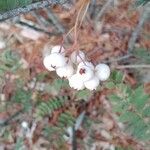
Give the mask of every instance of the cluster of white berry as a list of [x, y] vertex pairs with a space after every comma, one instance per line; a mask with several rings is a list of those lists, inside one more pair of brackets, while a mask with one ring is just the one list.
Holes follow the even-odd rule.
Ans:
[[44, 57], [43, 63], [47, 70], [52, 71], [56, 71], [57, 75], [62, 78], [64, 77], [68, 79], [70, 87], [78, 90], [82, 90], [82, 89], [86, 88], [90, 90], [93, 90], [97, 88], [100, 82], [100, 81], [104, 81], [108, 79], [110, 75], [110, 69], [108, 65], [104, 64], [98, 64], [95, 68], [94, 65], [92, 63], [85, 60], [85, 54], [81, 51], [74, 51], [69, 58], [65, 56], [65, 50], [62, 46], [58, 45], [52, 48], [50, 54]]

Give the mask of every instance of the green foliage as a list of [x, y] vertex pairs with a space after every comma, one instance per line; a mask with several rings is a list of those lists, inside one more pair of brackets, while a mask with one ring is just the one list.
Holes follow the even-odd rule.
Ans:
[[55, 145], [56, 148], [59, 149], [61, 148], [62, 150], [62, 146], [63, 148], [65, 143], [64, 136], [65, 134], [66, 136], [66, 130], [69, 126], [70, 127], [74, 126], [76, 118], [75, 117], [74, 118], [72, 114], [68, 112], [64, 112], [63, 114], [62, 112], [58, 118], [57, 124], [55, 126], [53, 125], [49, 125], [44, 128], [44, 134], [49, 140], [52, 145]]
[[7, 141], [11, 141], [13, 137], [11, 132], [10, 131], [10, 127], [6, 126], [4, 128], [0, 128], [0, 134], [2, 138], [6, 141], [7, 139]]
[[67, 80], [59, 79], [55, 79], [52, 86], [53, 86], [53, 87], [56, 91], [60, 91], [62, 87], [68, 87], [68, 81]]
[[48, 73], [46, 72], [41, 72], [39, 75], [38, 73], [36, 77], [37, 81], [43, 81]]
[[15, 150], [23, 150], [24, 148], [23, 149], [24, 143], [24, 142], [23, 138], [18, 138], [15, 146]]
[[17, 89], [13, 96], [12, 97], [13, 102], [17, 103], [22, 104], [23, 107], [25, 111], [28, 111], [32, 106], [31, 99], [32, 93], [29, 91], [27, 91], [23, 89]]
[[[58, 115], [57, 121], [55, 125], [50, 124], [45, 127], [43, 131], [45, 136], [45, 137], [49, 139], [50, 143], [58, 149], [65, 147], [64, 135], [66, 134], [66, 129], [75, 125], [76, 118], [70, 113], [72, 112], [67, 111], [65, 112], [63, 112]], [[59, 110], [65, 106], [69, 101], [68, 97], [64, 96], [58, 96], [60, 97], [56, 97], [44, 102], [42, 102], [37, 106], [35, 115], [37, 120], [43, 119], [46, 116], [53, 117], [53, 115], [55, 112], [55, 111]]]
[[59, 91], [60, 92], [62, 88], [68, 88], [69, 87], [68, 82], [67, 80], [59, 79], [55, 79], [52, 84], [47, 84], [46, 88], [45, 89], [46, 92], [48, 93], [52, 92], [50, 93], [57, 93], [55, 94], [59, 95]]
[[33, 0], [0, 0], [0, 12], [3, 12], [11, 10], [19, 7], [23, 7], [28, 5], [32, 3]]
[[49, 139], [50, 143], [50, 146], [53, 146], [54, 148], [54, 146], [58, 149], [62, 149], [64, 147], [65, 141], [63, 137], [63, 136], [65, 133], [64, 129], [61, 128], [57, 126], [49, 125], [50, 126], [46, 126], [44, 130], [44, 136]]
[[33, 3], [43, 1], [41, 0], [0, 0], [0, 13], [1, 13], [14, 9], [21, 7], [26, 7], [31, 4]]
[[62, 112], [58, 118], [58, 121], [56, 126], [52, 126], [52, 125], [47, 126], [44, 130], [46, 136], [52, 137], [54, 135], [52, 134], [58, 132], [58, 135], [62, 134], [60, 135], [62, 135], [66, 132], [66, 128], [69, 127], [74, 126], [75, 122], [76, 119], [73, 116], [70, 112], [64, 112], [63, 114]]
[[88, 100], [88, 99], [91, 95], [91, 91], [90, 93], [89, 90], [85, 89], [86, 90], [81, 90], [76, 92], [76, 97], [77, 99], [81, 99]]
[[18, 69], [19, 69], [21, 65], [19, 61], [20, 59], [18, 55], [14, 52], [10, 50], [6, 50], [1, 54], [0, 59], [1, 63], [0, 70], [0, 76], [2, 76], [7, 72], [14, 72]]
[[63, 97], [58, 97], [51, 99], [50, 100], [45, 102], [41, 102], [38, 106], [36, 110], [36, 116], [38, 119], [42, 118], [47, 115], [50, 116], [51, 116], [54, 111], [64, 106], [67, 101], [68, 101], [68, 97], [62, 96]]
[[123, 77], [123, 74], [122, 73], [117, 71], [113, 71], [111, 74], [111, 76], [109, 82], [106, 82], [105, 87], [109, 89], [116, 88], [116, 84], [117, 85], [121, 84], [123, 80], [122, 81]]
[[115, 150], [134, 150], [132, 148], [128, 147], [128, 148], [116, 147]]
[[120, 72], [116, 72], [113, 74], [115, 74], [112, 79], [113, 79], [115, 86], [117, 92], [115, 93], [110, 95], [109, 98], [111, 101], [113, 106], [113, 110], [118, 114], [119, 114], [119, 121], [123, 122], [126, 126], [126, 131], [130, 133], [135, 137], [139, 139], [145, 140], [149, 140], [150, 138], [150, 131], [149, 133], [150, 127], [150, 121], [149, 117], [150, 113], [150, 96], [145, 93], [144, 90], [143, 86], [140, 86], [134, 89], [133, 89], [125, 84], [126, 83], [120, 82], [118, 84], [117, 79], [121, 80], [120, 79], [117, 74], [121, 74]]
[[150, 0], [137, 0], [136, 3], [139, 7], [139, 5], [144, 5], [148, 3], [149, 1], [150, 3]]
[[140, 59], [143, 63], [150, 63], [150, 53], [147, 49], [141, 48], [137, 48], [133, 51], [133, 54], [136, 58]]
[[66, 128], [66, 126], [73, 126], [75, 122], [75, 118], [70, 114], [72, 113], [66, 112], [65, 113], [61, 113], [58, 119], [58, 124], [61, 128], [62, 127]]

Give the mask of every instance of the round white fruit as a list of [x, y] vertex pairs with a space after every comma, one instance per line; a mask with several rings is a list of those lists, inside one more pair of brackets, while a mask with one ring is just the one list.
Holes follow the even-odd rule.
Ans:
[[72, 127], [68, 127], [66, 130], [66, 133], [68, 134], [64, 134], [63, 137], [65, 140], [66, 141], [71, 144], [72, 142], [73, 135], [73, 131]]
[[98, 77], [100, 81], [105, 81], [109, 78], [110, 74], [110, 69], [108, 65], [104, 64], [98, 64], [95, 69], [95, 73], [97, 77]]
[[67, 59], [62, 55], [59, 53], [55, 53], [51, 54], [47, 56], [46, 55], [43, 61], [43, 63], [46, 69], [50, 71], [54, 71], [56, 68], [65, 66], [66, 64]]
[[57, 46], [52, 47], [51, 51], [51, 55], [53, 53], [64, 53], [65, 51], [64, 47], [60, 45], [55, 45]]
[[21, 126], [26, 129], [27, 129], [29, 125], [28, 126], [28, 122], [24, 121], [21, 123]]
[[94, 71], [91, 67], [84, 65], [80, 65], [82, 66], [78, 66], [77, 71], [77, 73], [82, 80], [84, 82], [90, 80], [94, 75]]
[[75, 51], [71, 54], [70, 58], [73, 63], [77, 64], [85, 60], [85, 54], [81, 51]]
[[83, 90], [85, 88], [84, 84], [82, 80], [79, 76], [80, 75], [74, 74], [73, 76], [69, 78], [69, 83], [70, 87], [78, 90]]
[[45, 56], [43, 62], [44, 65], [46, 69], [50, 71], [54, 71], [56, 69], [51, 66], [51, 60], [48, 58], [51, 58], [49, 54], [48, 56]]
[[6, 47], [6, 43], [4, 41], [0, 40], [0, 49], [4, 49]]
[[97, 86], [98, 88], [99, 82], [99, 78], [95, 76], [93, 78], [88, 81], [84, 82], [85, 87], [90, 90], [96, 90]]
[[70, 63], [62, 67], [57, 68], [56, 71], [57, 75], [62, 78], [65, 77], [66, 78], [70, 78], [74, 73], [74, 69], [72, 64]]

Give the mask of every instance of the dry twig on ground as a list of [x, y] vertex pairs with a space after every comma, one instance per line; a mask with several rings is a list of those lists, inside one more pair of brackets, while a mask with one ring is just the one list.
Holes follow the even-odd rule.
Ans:
[[39, 9], [50, 6], [51, 5], [57, 4], [61, 4], [61, 5], [65, 3], [67, 1], [61, 0], [45, 0], [43, 1], [31, 4], [25, 7], [21, 8], [17, 8], [13, 10], [11, 10], [2, 14], [0, 14], [0, 21], [4, 21], [5, 20], [16, 16], [19, 15], [30, 12], [31, 11], [37, 9]]
[[143, 11], [139, 19], [139, 22], [133, 32], [129, 41], [128, 48], [128, 53], [131, 53], [134, 47], [136, 41], [145, 22], [148, 17], [148, 16], [150, 13], [150, 3], [147, 3], [145, 6]]

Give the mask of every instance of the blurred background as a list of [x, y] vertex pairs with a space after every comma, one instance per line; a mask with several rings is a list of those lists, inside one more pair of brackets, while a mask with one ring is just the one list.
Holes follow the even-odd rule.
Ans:
[[[61, 0], [57, 1], [43, 0], [0, 0], [0, 86], [0, 150], [84, 150], [150, 150], [150, 71], [150, 7], [149, 0]], [[93, 64], [106, 63], [111, 67], [111, 76], [109, 80], [101, 84], [98, 89], [93, 91], [85, 90], [77, 91], [70, 88], [66, 79], [59, 78], [56, 73], [47, 71], [44, 67], [43, 62], [43, 54], [53, 46], [62, 44], [68, 53], [77, 49], [82, 50]]]

